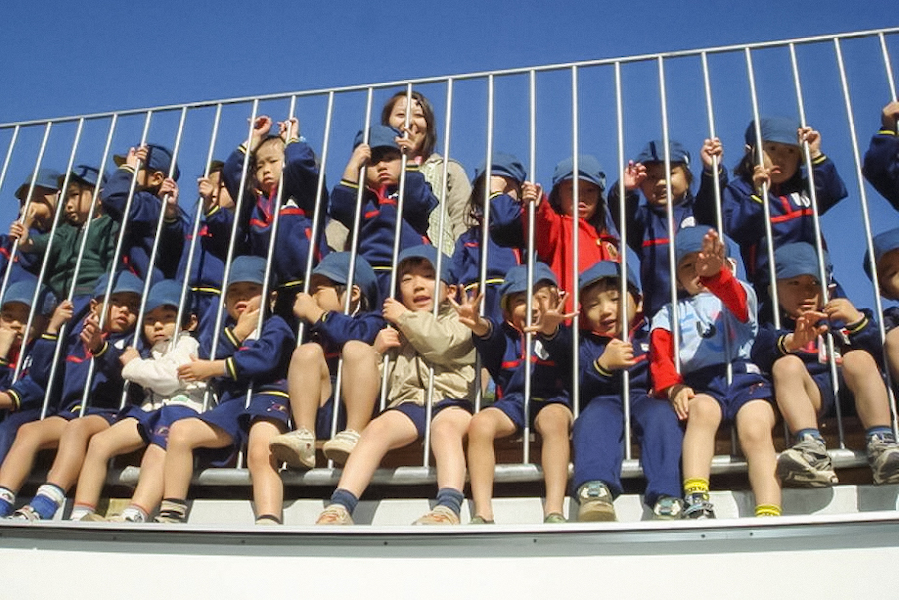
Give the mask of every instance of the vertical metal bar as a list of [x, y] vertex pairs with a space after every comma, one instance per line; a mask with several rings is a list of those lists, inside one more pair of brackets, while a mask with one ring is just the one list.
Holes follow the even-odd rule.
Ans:
[[[710, 139], [717, 138], [713, 106], [712, 91], [707, 56], [706, 52], [702, 52], [701, 57], [707, 112], [707, 116]], [[716, 228], [723, 236], [725, 234], [723, 220], [721, 197], [722, 193], [719, 176], [719, 171], [721, 167], [718, 156], [712, 156], [713, 182], [713, 187], [715, 200]]]
[[2, 169], [0, 169], [0, 190], [2, 190], [6, 177], [12, 154], [15, 147], [20, 129], [20, 126], [16, 125], [13, 132], [3, 163]]
[[895, 100], [897, 97], [896, 85], [891, 64], [891, 61], [884, 35], [881, 31], [878, 35], [881, 47], [890, 93], [891, 100]]
[[[572, 220], [572, 246], [573, 258], [570, 267], [573, 277], [573, 285], [569, 293], [572, 300], [572, 312], [576, 313], [579, 303], [578, 277], [579, 273], [579, 252], [580, 248], [579, 239], [580, 218], [579, 211], [579, 183], [580, 179], [579, 150], [578, 76], [578, 66], [571, 66], [572, 103], [572, 117], [573, 183]], [[580, 394], [579, 385], [580, 359], [578, 350], [579, 336], [579, 315], [575, 314], [571, 321], [572, 333], [572, 404], [574, 417], [578, 418], [580, 410]]]
[[[524, 403], [525, 423], [529, 425], [530, 404], [532, 393], [532, 364], [530, 358], [532, 354], [533, 342], [533, 334], [528, 330], [533, 324], [533, 293], [527, 293], [526, 298], [526, 328], [524, 352], [525, 361]], [[529, 170], [531, 181], [536, 183], [536, 72], [532, 69], [529, 73]], [[536, 257], [534, 252], [535, 228], [535, 203], [529, 201], [524, 208], [528, 213], [525, 263], [527, 267], [527, 291], [533, 290], [534, 284], [534, 264]], [[529, 435], [524, 436], [522, 461], [525, 465], [530, 462], [530, 450]], [[536, 200], [542, 201], [540, 197]]]
[[[484, 178], [484, 196], [483, 216], [481, 226], [481, 252], [479, 269], [478, 292], [486, 294], [487, 284], [489, 241], [490, 196], [492, 172], [492, 161], [494, 149], [495, 105], [495, 94], [494, 77], [491, 73], [488, 78], [486, 152]], [[475, 369], [475, 411], [480, 412], [483, 394], [482, 369], [482, 363], [479, 353], [476, 358]], [[483, 302], [480, 307], [481, 316], [485, 315], [485, 306]], [[524, 434], [527, 439], [528, 426], [525, 422]]]

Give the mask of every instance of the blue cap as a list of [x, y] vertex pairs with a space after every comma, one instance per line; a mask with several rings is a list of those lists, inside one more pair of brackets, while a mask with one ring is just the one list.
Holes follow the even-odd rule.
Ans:
[[146, 300], [145, 311], [147, 313], [161, 306], [171, 306], [178, 307], [181, 300], [182, 284], [174, 280], [166, 279], [155, 283], [150, 289]]
[[[114, 283], [110, 294], [125, 293], [134, 293], [140, 295], [144, 294], [143, 287], [143, 283], [136, 275], [129, 271], [119, 271], [115, 276]], [[93, 298], [104, 297], [109, 279], [108, 273], [103, 273], [97, 280], [94, 290]]]
[[[368, 146], [372, 149], [383, 147], [399, 150], [400, 148], [394, 138], [402, 137], [402, 133], [395, 128], [383, 125], [372, 125], [369, 130]], [[356, 135], [354, 141], [354, 149], [364, 142], [364, 131], [360, 130]]]
[[[323, 258], [313, 270], [312, 273], [324, 276], [335, 283], [346, 285], [348, 281], [350, 258], [350, 252], [331, 252]], [[354, 277], [354, 284], [359, 287], [363, 295], [367, 299], [369, 307], [373, 309], [379, 305], [379, 288], [376, 276], [368, 261], [361, 256], [357, 255], [355, 264]]]
[[[785, 244], [775, 249], [774, 255], [776, 268], [775, 275], [777, 279], [787, 279], [804, 275], [810, 275], [818, 279], [819, 271], [818, 256], [814, 246], [805, 242], [795, 242], [793, 243]], [[825, 264], [828, 259], [825, 255]]]
[[[644, 147], [634, 160], [635, 162], [644, 164], [647, 163], [659, 162], [663, 163], [665, 160], [665, 146], [663, 140], [652, 140]], [[682, 163], [689, 166], [690, 162], [690, 154], [678, 141], [669, 140], [668, 151], [670, 163]]]
[[[41, 187], [53, 190], [58, 192], [60, 187], [59, 182], [60, 173], [54, 169], [46, 168], [40, 168], [35, 179], [35, 187]], [[34, 178], [33, 172], [20, 187], [15, 191], [15, 197], [23, 204], [26, 196], [31, 185], [32, 178]]]
[[[100, 176], [99, 169], [91, 166], [81, 164], [75, 167], [70, 173], [70, 181], [74, 181], [89, 187], [96, 187]], [[58, 179], [58, 184], [60, 188], [64, 182], [66, 176], [60, 175]], [[100, 187], [104, 186], [108, 177], [104, 173]]]
[[[173, 154], [171, 150], [164, 146], [156, 144], [147, 144], [148, 154], [144, 166], [147, 170], [163, 172], [168, 177], [171, 169], [173, 158]], [[126, 160], [126, 156], [122, 155], [116, 155], [112, 158], [117, 166], [124, 164]], [[176, 182], [180, 175], [180, 171], [176, 164], [171, 176]]]
[[[605, 190], [605, 174], [600, 164], [596, 158], [591, 155], [579, 155], [578, 160], [578, 179], [584, 179], [599, 186], [601, 190]], [[555, 168], [552, 180], [552, 184], [553, 188], [563, 181], [574, 178], [574, 171], [573, 158], [569, 158], [557, 164]]]
[[[617, 262], [605, 260], [597, 262], [582, 272], [579, 276], [579, 290], [582, 291], [591, 285], [602, 279], [610, 278], [619, 280], [621, 275], [621, 265]], [[641, 288], [638, 280], [629, 263], [627, 269], [627, 284], [636, 291], [637, 294], [641, 293]]]
[[[520, 183], [525, 181], [527, 177], [526, 170], [520, 161], [513, 155], [501, 152], [495, 152], [492, 157], [491, 164], [491, 175], [506, 176]], [[483, 161], [475, 172], [475, 179], [477, 179], [486, 172], [486, 161]]]
[[[899, 249], [899, 228], [895, 228], [878, 234], [872, 238], [872, 244], [874, 251], [875, 261], [875, 265], [879, 263], [883, 256], [887, 253], [893, 250]], [[870, 255], [866, 250], [863, 262], [863, 267], [869, 278], [873, 280], [870, 264]]]
[[[798, 138], [799, 123], [793, 119], [785, 117], [761, 117], [760, 124], [761, 135], [763, 141], [794, 145], [799, 145]], [[755, 123], [754, 119], [749, 125], [745, 133], [745, 142], [749, 145], [754, 145], [756, 138]]]
[[[11, 302], [18, 302], [26, 305], [30, 308], [34, 299], [34, 295], [37, 282], [36, 278], [32, 277], [26, 277], [9, 284], [3, 296], [1, 306]], [[37, 301], [37, 305], [38, 309], [42, 315], [49, 315], [55, 308], [57, 303], [56, 298], [47, 286], [42, 285], [40, 291]]]
[[266, 260], [261, 257], [245, 255], [236, 257], [231, 264], [231, 268], [228, 279], [228, 286], [237, 283], [253, 283], [261, 285], [264, 284], [266, 268]]
[[[527, 292], [527, 272], [528, 268], [527, 265], [516, 265], [510, 269], [506, 274], [503, 282], [499, 287], [500, 298], [503, 299], [512, 294], [524, 292]], [[554, 286], [558, 287], [557, 278], [551, 269], [545, 264], [541, 262], [534, 262], [533, 284], [535, 288], [541, 282], [547, 282]]]
[[[680, 229], [675, 236], [675, 249], [676, 265], [678, 265], [685, 256], [702, 250], [704, 236], [713, 228], [705, 226], [695, 226]], [[729, 245], [729, 240], [723, 239], [724, 244], [725, 256], [729, 256], [730, 252]]]
[[[404, 249], [397, 258], [397, 271], [399, 271], [402, 263], [406, 260], [413, 258], [423, 258], [430, 262], [432, 266], [436, 269], [438, 256], [438, 251], [436, 247], [429, 245], [419, 245]], [[440, 276], [441, 280], [449, 284], [454, 283], [451, 268], [451, 263], [452, 259], [443, 253], [442, 259]]]

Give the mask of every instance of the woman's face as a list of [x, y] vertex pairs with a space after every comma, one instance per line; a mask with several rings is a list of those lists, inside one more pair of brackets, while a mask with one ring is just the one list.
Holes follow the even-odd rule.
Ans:
[[[423, 110], [418, 101], [413, 98], [411, 102], [412, 106], [412, 110], [409, 119], [409, 138], [413, 143], [413, 155], [418, 156], [421, 154], [423, 145], [427, 134], [428, 126]], [[407, 108], [407, 98], [401, 95], [394, 103], [388, 121], [390, 126], [402, 131], [405, 124]]]

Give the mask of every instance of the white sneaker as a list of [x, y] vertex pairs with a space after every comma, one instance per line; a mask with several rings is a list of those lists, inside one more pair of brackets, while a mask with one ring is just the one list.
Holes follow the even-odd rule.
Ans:
[[339, 465], [344, 465], [358, 442], [360, 437], [359, 433], [351, 429], [347, 429], [338, 433], [330, 440], [324, 444], [322, 448], [325, 456]]
[[270, 449], [275, 458], [286, 463], [293, 468], [307, 469], [314, 468], [316, 460], [315, 453], [315, 434], [307, 429], [302, 429], [277, 436], [270, 441]]

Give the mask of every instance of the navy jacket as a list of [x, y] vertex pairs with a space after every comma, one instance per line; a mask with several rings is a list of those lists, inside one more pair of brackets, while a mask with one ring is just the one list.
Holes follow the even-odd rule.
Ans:
[[895, 209], [899, 211], [899, 135], [894, 131], [884, 128], [872, 137], [869, 148], [864, 156], [863, 171], [865, 177], [878, 192], [891, 203]]
[[380, 314], [373, 312], [362, 312], [354, 316], [328, 310], [321, 318], [309, 327], [310, 340], [322, 346], [332, 376], [336, 378], [337, 370], [337, 361], [344, 345], [349, 341], [356, 340], [372, 345], [379, 331], [386, 327], [387, 323]]
[[[295, 334], [283, 319], [275, 314], [266, 317], [259, 339], [249, 339], [239, 342], [233, 335], [232, 328], [235, 323], [230, 317], [220, 336], [215, 359], [225, 359], [227, 375], [215, 379], [222, 402], [243, 396], [252, 384], [256, 393], [265, 391], [270, 386], [285, 378], [296, 340]], [[282, 391], [283, 385], [275, 388]]]

